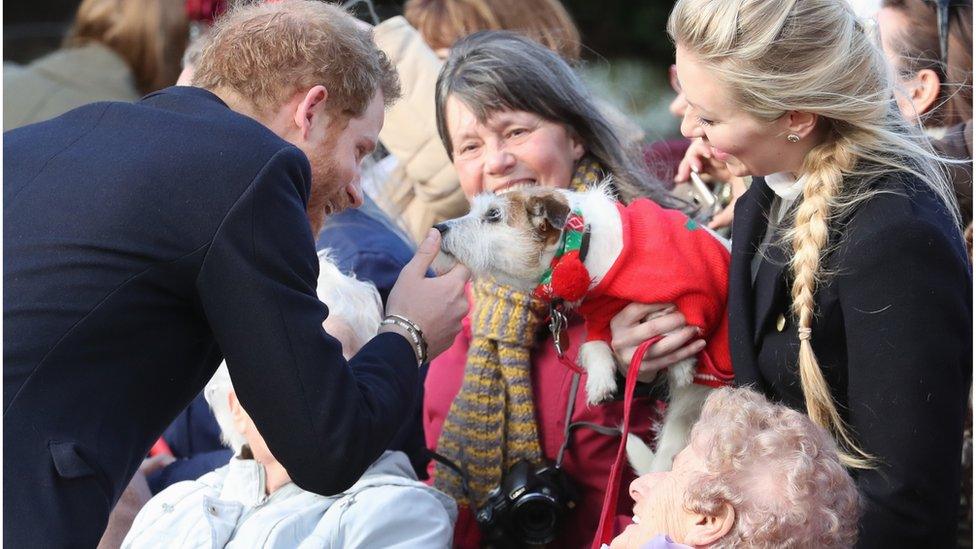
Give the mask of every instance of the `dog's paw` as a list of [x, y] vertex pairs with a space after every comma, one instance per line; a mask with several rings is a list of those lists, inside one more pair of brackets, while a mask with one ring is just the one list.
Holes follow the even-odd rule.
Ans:
[[587, 375], [586, 387], [588, 404], [595, 405], [610, 399], [614, 393], [617, 386], [615, 377], [612, 370], [605, 372], [599, 372], [589, 371]]
[[609, 346], [601, 341], [592, 341], [582, 344], [579, 353], [579, 361], [581, 365], [587, 372], [586, 387], [588, 403], [592, 405], [608, 400], [613, 394], [617, 387], [615, 374], [616, 364]]
[[673, 387], [684, 387], [693, 383], [697, 364], [697, 359], [693, 357], [682, 360], [668, 368], [669, 384]]

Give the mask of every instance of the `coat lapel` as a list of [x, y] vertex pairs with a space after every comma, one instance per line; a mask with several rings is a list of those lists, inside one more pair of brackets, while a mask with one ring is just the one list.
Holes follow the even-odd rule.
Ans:
[[783, 231], [778, 230], [766, 251], [765, 256], [760, 264], [753, 287], [755, 298], [755, 304], [753, 332], [753, 341], [757, 345], [763, 333], [763, 329], [767, 324], [770, 315], [777, 312], [782, 313], [777, 306], [777, 297], [783, 295], [785, 283], [783, 272], [787, 265], [787, 254], [785, 248], [780, 244]]
[[758, 372], [755, 348], [755, 301], [753, 293], [751, 262], [765, 233], [767, 213], [774, 194], [762, 178], [754, 178], [750, 188], [737, 202], [733, 225], [729, 296], [729, 326], [730, 346], [737, 385], [760, 384], [761, 380]]

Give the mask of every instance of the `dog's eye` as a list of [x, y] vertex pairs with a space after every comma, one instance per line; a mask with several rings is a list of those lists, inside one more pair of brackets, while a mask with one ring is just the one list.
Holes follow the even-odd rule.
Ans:
[[484, 221], [491, 223], [495, 223], [501, 220], [501, 211], [497, 208], [494, 207], [487, 210], [484, 215]]

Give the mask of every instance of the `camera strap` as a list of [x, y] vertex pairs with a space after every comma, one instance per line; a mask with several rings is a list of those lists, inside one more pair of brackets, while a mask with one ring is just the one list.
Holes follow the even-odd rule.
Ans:
[[[575, 429], [584, 427], [607, 436], [620, 436], [622, 432], [619, 428], [609, 427], [595, 423], [582, 421], [578, 422], [571, 422], [581, 377], [580, 373], [574, 372], [568, 397], [564, 426], [563, 441], [556, 457], [555, 467], [561, 469], [564, 456], [571, 443], [571, 434]], [[461, 489], [466, 498], [470, 498], [470, 492], [468, 484], [468, 476], [463, 466], [429, 448], [425, 448], [427, 455], [432, 459], [444, 465], [459, 475], [461, 482]]]
[[432, 459], [444, 465], [459, 475], [462, 493], [466, 499], [471, 500], [471, 494], [469, 486], [469, 477], [466, 470], [462, 465], [456, 463], [445, 456], [440, 454], [435, 451], [425, 447], [426, 454]]
[[603, 503], [599, 525], [591, 547], [595, 549], [600, 549], [603, 545], [611, 543], [614, 533], [614, 519], [616, 515], [619, 495], [619, 486], [621, 478], [627, 441], [634, 394], [640, 365], [649, 347], [663, 338], [663, 336], [657, 336], [641, 343], [637, 348], [631, 360], [626, 378], [624, 396], [624, 407], [621, 431], [621, 437], [616, 457], [611, 469]]
[[571, 435], [572, 431], [580, 427], [584, 427], [604, 435], [615, 437], [621, 435], [621, 429], [583, 421], [571, 423], [572, 416], [575, 406], [576, 398], [581, 377], [580, 373], [574, 373], [571, 384], [565, 417], [563, 442], [558, 452], [555, 467], [561, 468], [563, 459], [566, 451], [569, 447], [571, 442]]

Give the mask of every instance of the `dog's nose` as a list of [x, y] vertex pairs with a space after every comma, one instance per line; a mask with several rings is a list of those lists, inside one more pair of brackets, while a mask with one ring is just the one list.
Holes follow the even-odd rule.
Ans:
[[433, 228], [437, 229], [442, 236], [448, 231], [449, 227], [447, 224], [443, 223], [439, 223], [433, 226], [435, 227]]

